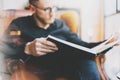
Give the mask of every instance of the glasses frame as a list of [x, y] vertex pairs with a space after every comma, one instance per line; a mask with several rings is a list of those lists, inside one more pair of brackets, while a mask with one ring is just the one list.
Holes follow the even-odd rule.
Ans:
[[57, 7], [55, 6], [51, 7], [41, 8], [37, 6], [34, 5], [37, 9], [42, 10], [46, 13], [56, 12], [57, 11]]

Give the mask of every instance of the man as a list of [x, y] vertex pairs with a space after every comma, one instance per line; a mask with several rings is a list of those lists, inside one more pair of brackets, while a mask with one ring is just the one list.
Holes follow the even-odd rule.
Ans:
[[[6, 54], [6, 58], [21, 59], [27, 64], [29, 65], [33, 65], [39, 67], [38, 74], [42, 74], [45, 76], [45, 80], [56, 80], [60, 78], [58, 77], [64, 77], [68, 80], [100, 80], [100, 78], [96, 64], [94, 61], [94, 57], [83, 55], [79, 54], [84, 52], [74, 53], [70, 53], [71, 52], [69, 49], [69, 54], [68, 55], [68, 50], [64, 50], [62, 47], [63, 51], [60, 51], [56, 44], [50, 41], [48, 41], [46, 37], [50, 34], [54, 36], [71, 42], [87, 47], [91, 48], [101, 43], [87, 43], [78, 38], [76, 35], [71, 32], [65, 24], [65, 23], [60, 20], [55, 19], [55, 14], [56, 8], [53, 4], [53, 1], [51, 0], [29, 0], [30, 5], [30, 9], [34, 12], [32, 16], [30, 16], [19, 18], [13, 21], [10, 25], [8, 29], [7, 29], [3, 39], [1, 40], [6, 44], [4, 45], [6, 49], [2, 49], [1, 51]], [[14, 33], [14, 31], [19, 32], [20, 30], [20, 35], [18, 36], [12, 36], [11, 34], [12, 30]], [[67, 53], [62, 53], [65, 52]], [[40, 69], [40, 73], [39, 71]]]

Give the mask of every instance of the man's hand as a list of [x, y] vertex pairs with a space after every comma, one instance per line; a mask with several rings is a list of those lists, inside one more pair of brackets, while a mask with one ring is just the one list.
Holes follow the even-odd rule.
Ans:
[[114, 45], [115, 46], [119, 46], [120, 44], [120, 34], [119, 33], [115, 33], [114, 35], [113, 33], [111, 40], [107, 43], [111, 43], [116, 41], [119, 42]]
[[32, 41], [33, 42], [28, 42], [25, 47], [25, 53], [29, 55], [38, 56], [46, 55], [48, 53], [57, 51], [58, 49], [56, 45], [50, 41], [49, 41], [45, 38], [38, 38]]

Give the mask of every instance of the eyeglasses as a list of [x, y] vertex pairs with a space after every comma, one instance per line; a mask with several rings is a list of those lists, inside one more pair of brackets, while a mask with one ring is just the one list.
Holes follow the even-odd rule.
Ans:
[[44, 11], [46, 13], [56, 12], [57, 11], [57, 7], [54, 6], [54, 7], [40, 8], [36, 6], [35, 7], [37, 8]]

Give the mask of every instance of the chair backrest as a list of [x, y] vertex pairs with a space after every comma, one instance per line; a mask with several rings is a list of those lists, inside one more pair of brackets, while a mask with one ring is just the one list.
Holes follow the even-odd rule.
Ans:
[[3, 32], [7, 29], [9, 25], [12, 21], [13, 19], [24, 16], [32, 15], [32, 11], [26, 10], [0, 10], [0, 34], [1, 36]]
[[80, 24], [79, 20], [80, 22], [79, 17], [79, 16], [77, 12], [72, 10], [68, 10], [70, 11], [66, 11], [62, 13], [58, 14], [60, 19], [62, 19], [64, 22], [65, 20], [65, 22], [72, 32], [77, 34], [78, 32], [78, 27], [80, 26], [79, 22]]

